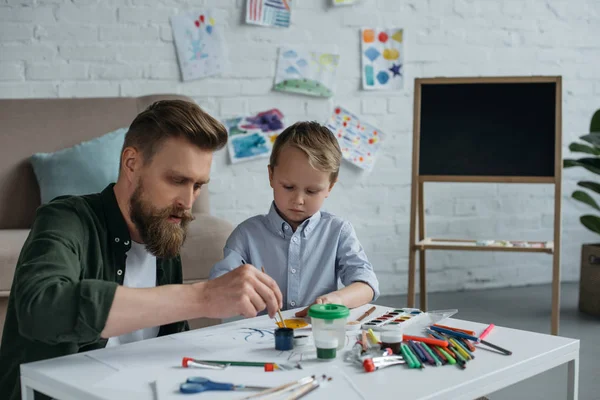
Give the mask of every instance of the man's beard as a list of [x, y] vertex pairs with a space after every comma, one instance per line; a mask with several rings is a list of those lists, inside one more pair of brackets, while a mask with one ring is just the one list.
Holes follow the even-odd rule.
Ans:
[[[174, 206], [170, 206], [163, 209], [158, 209], [150, 204], [148, 200], [144, 198], [142, 185], [140, 181], [130, 200], [130, 216], [132, 221], [135, 225], [144, 243], [146, 248], [150, 253], [159, 258], [172, 258], [179, 254], [180, 249], [185, 241], [189, 223], [194, 219], [193, 215], [180, 208]], [[179, 224], [167, 221], [170, 216], [176, 216], [182, 219]]]

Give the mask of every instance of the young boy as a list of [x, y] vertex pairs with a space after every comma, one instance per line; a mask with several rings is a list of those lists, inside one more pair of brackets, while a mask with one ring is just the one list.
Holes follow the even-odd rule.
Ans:
[[[259, 215], [248, 219], [237, 226], [227, 241], [224, 250], [224, 259], [212, 267], [210, 279], [216, 278], [243, 264], [251, 264], [260, 269], [264, 267], [267, 274], [277, 282], [283, 295], [283, 309], [306, 307], [314, 303], [329, 303], [342, 304], [352, 308], [371, 302], [379, 296], [378, 281], [351, 224], [342, 218], [320, 210], [324, 201], [329, 195], [337, 179], [342, 156], [339, 145], [333, 134], [325, 127], [315, 122], [299, 122], [284, 130], [275, 140], [268, 168], [270, 185], [273, 189], [274, 200], [267, 215]], [[338, 291], [338, 277], [345, 286]], [[295, 315], [306, 316], [306, 308]], [[263, 302], [259, 297], [251, 301]]]

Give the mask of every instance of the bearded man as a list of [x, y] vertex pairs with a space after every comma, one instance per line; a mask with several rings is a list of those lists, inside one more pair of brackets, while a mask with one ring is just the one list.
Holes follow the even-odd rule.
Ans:
[[237, 315], [252, 317], [266, 308], [272, 317], [282, 305], [282, 295], [275, 281], [248, 264], [215, 280], [187, 285], [182, 284], [182, 269], [179, 251], [184, 242], [188, 225], [193, 219], [191, 209], [203, 186], [208, 183], [213, 153], [226, 145], [227, 133], [223, 125], [191, 102], [176, 100], [156, 102], [136, 117], [127, 131], [121, 155], [118, 181], [97, 194], [59, 197], [39, 208], [30, 233], [20, 253], [11, 290], [0, 352], [0, 398], [20, 399], [19, 364], [176, 333], [189, 329], [186, 320], [200, 317], [225, 318]]

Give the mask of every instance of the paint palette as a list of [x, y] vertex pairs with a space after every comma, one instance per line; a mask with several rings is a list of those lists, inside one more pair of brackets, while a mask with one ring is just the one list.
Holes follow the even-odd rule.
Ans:
[[[308, 327], [310, 325], [305, 319], [299, 318], [294, 318], [290, 319], [285, 319], [284, 321], [287, 328], [296, 329], [300, 329]], [[280, 328], [284, 327], [283, 326], [280, 322], [276, 322], [277, 326]]]
[[420, 331], [426, 327], [439, 322], [455, 314], [458, 310], [454, 309], [446, 310], [440, 310], [425, 312], [415, 308], [404, 308], [400, 309], [392, 309], [385, 313], [362, 324], [362, 330], [372, 329], [374, 331], [382, 330], [383, 327], [397, 327], [403, 329], [406, 333], [406, 328], [411, 328], [411, 330]]

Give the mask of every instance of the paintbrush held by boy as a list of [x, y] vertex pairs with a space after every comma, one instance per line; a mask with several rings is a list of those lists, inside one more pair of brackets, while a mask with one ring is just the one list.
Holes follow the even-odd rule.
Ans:
[[[315, 122], [299, 122], [285, 129], [275, 140], [268, 168], [268, 177], [275, 196], [268, 213], [250, 218], [240, 224], [229, 237], [224, 248], [224, 258], [211, 269], [210, 279], [216, 278], [244, 264], [264, 266], [267, 274], [277, 282], [283, 295], [283, 309], [306, 307], [316, 303], [329, 303], [342, 304], [352, 308], [371, 302], [379, 296], [378, 282], [374, 272], [350, 222], [340, 217], [321, 210], [324, 201], [329, 195], [337, 180], [342, 156], [338, 142], [329, 129]], [[345, 287], [338, 290], [338, 278]], [[305, 308], [296, 315], [303, 316], [307, 313]]]

